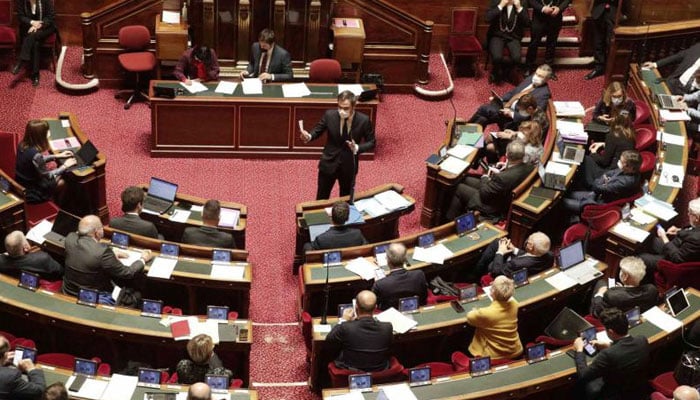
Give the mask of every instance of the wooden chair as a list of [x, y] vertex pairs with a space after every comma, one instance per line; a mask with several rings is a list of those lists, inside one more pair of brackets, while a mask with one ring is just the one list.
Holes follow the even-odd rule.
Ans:
[[457, 57], [471, 57], [473, 60], [472, 64], [476, 78], [480, 76], [479, 62], [483, 49], [481, 44], [476, 36], [476, 29], [478, 14], [478, 7], [457, 7], [452, 9], [452, 20], [448, 39], [449, 55], [453, 71], [456, 76], [456, 61]]

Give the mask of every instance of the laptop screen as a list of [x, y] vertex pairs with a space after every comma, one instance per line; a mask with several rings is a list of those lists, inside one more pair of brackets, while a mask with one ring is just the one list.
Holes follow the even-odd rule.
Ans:
[[227, 262], [225, 263], [231, 262], [231, 253], [229, 250], [225, 250], [215, 249], [212, 254], [212, 261], [219, 262]]
[[224, 390], [228, 389], [228, 376], [224, 375], [207, 374], [205, 377], [206, 384], [210, 386], [211, 389], [216, 390]]
[[545, 343], [539, 343], [528, 346], [526, 354], [528, 361], [540, 360], [540, 359], [544, 358], [546, 354], [546, 350]]
[[371, 389], [371, 374], [356, 374], [349, 376], [349, 389], [353, 390], [364, 389]]
[[418, 237], [418, 246], [423, 248], [432, 246], [434, 244], [435, 240], [433, 233], [427, 233]]
[[76, 358], [74, 364], [74, 372], [78, 374], [88, 375], [92, 376], [96, 375], [97, 369], [97, 363], [94, 361], [86, 359]]
[[129, 235], [124, 233], [118, 232], [113, 232], [111, 240], [112, 244], [113, 244], [120, 247], [128, 247], [129, 245]]
[[162, 312], [163, 302], [159, 300], [153, 300], [143, 299], [142, 308], [142, 312], [148, 314], [162, 314]]
[[80, 148], [77, 152], [77, 156], [86, 164], [84, 165], [89, 165], [93, 163], [97, 157], [98, 151], [94, 145], [90, 140], [87, 140]]
[[470, 360], [470, 370], [472, 374], [483, 373], [489, 371], [491, 366], [490, 357], [477, 357]]
[[683, 289], [678, 289], [668, 297], [667, 297], [666, 301], [669, 309], [672, 315], [676, 316], [690, 306], [689, 305], [687, 298]]
[[577, 241], [566, 247], [561, 247], [559, 255], [559, 266], [561, 270], [565, 270], [582, 262], [585, 260], [585, 257], [583, 249], [583, 244], [581, 241]]
[[52, 231], [63, 236], [67, 236], [70, 232], [77, 232], [80, 219], [73, 215], [62, 210], [59, 210], [55, 219], [52, 227]]
[[213, 306], [209, 305], [211, 306], [207, 306], [207, 318], [214, 320], [227, 320], [228, 318], [229, 307], [225, 306]]
[[515, 285], [518, 286], [526, 284], [528, 280], [528, 271], [525, 267], [521, 269], [513, 272], [512, 274], [512, 278], [513, 280]]
[[139, 383], [160, 385], [161, 380], [161, 371], [156, 369], [144, 368], [139, 368], [138, 373], [138, 381]]
[[339, 251], [332, 251], [330, 252], [326, 252], [323, 256], [324, 260], [324, 264], [329, 265], [335, 265], [342, 264], [342, 259], [341, 252]]
[[97, 304], [98, 300], [98, 292], [97, 290], [81, 288], [78, 295], [78, 302], [82, 304], [89, 305], [93, 306]]
[[473, 212], [468, 213], [460, 216], [455, 220], [456, 224], [456, 231], [458, 235], [460, 235], [466, 232], [475, 228], [476, 226], [476, 219]]
[[409, 370], [409, 383], [420, 383], [430, 381], [431, 377], [431, 370], [430, 366], [425, 366], [427, 367], [413, 368]]
[[170, 202], [174, 201], [177, 191], [179, 185], [152, 177], [150, 183], [148, 191], [148, 195], [162, 199]]
[[419, 300], [418, 296], [410, 296], [412, 297], [407, 297], [399, 299], [399, 312], [409, 312], [416, 311], [419, 306]]
[[459, 289], [459, 294], [460, 300], [464, 301], [465, 300], [469, 300], [477, 297], [477, 288], [475, 284], [470, 284], [469, 286], [463, 287]]
[[161, 255], [173, 257], [178, 257], [179, 253], [179, 245], [172, 243], [162, 243], [161, 245], [161, 249], [160, 251]]
[[39, 279], [40, 281], [39, 275], [30, 272], [22, 271], [20, 277], [18, 286], [31, 290], [36, 290], [39, 286]]

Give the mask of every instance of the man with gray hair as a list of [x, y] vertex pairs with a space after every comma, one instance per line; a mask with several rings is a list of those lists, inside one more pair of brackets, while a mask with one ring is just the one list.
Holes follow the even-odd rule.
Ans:
[[[690, 226], [683, 228], [672, 226], [665, 230], [661, 227], [656, 228], [657, 237], [652, 240], [650, 245], [649, 252], [640, 255], [646, 266], [647, 281], [652, 282], [657, 262], [663, 259], [677, 264], [682, 263], [700, 261], [700, 197], [690, 201], [688, 205], [688, 217]], [[673, 240], [668, 238], [673, 235]]]
[[594, 295], [591, 302], [591, 314], [597, 318], [599, 317], [604, 309], [615, 307], [623, 311], [623, 312], [638, 306], [642, 313], [656, 305], [658, 297], [658, 291], [655, 285], [651, 284], [641, 284], [646, 272], [644, 262], [638, 257], [629, 256], [622, 259], [619, 264], [619, 284], [613, 287], [608, 288], [606, 280], [599, 280], [594, 289]]
[[687, 385], [681, 385], [676, 388], [673, 393], [673, 400], [700, 400], [700, 394], [697, 389]]
[[65, 239], [65, 272], [62, 289], [64, 293], [76, 296], [81, 288], [88, 288], [100, 291], [100, 303], [114, 305], [115, 301], [111, 296], [113, 289], [112, 279], [131, 281], [142, 271], [145, 265], [152, 257], [151, 250], [142, 251], [141, 257], [128, 266], [124, 265], [118, 258], [127, 258], [128, 254], [120, 250], [112, 248], [105, 244], [100, 242], [104, 235], [103, 224], [96, 215], [87, 215], [80, 220], [77, 233], [70, 233]]
[[530, 173], [534, 168], [533, 164], [523, 162], [525, 151], [525, 144], [518, 139], [509, 143], [506, 149], [507, 162], [503, 165], [497, 164], [497, 168], [490, 168], [488, 173], [479, 178], [467, 177], [457, 188], [446, 215], [447, 220], [453, 220], [463, 212], [470, 210], [478, 211], [488, 217], [499, 218], [506, 213], [510, 205], [512, 190], [520, 184]]
[[406, 261], [406, 247], [400, 243], [391, 243], [386, 252], [387, 259], [387, 263], [390, 269], [390, 274], [386, 277], [382, 279], [376, 280], [372, 290], [377, 295], [378, 309], [385, 310], [391, 307], [398, 308], [398, 303], [400, 298], [414, 296], [418, 296], [421, 305], [425, 305], [428, 288], [425, 275], [422, 270], [407, 270], [405, 265]]
[[56, 279], [63, 275], [63, 266], [52, 258], [49, 254], [41, 250], [33, 251], [24, 234], [20, 231], [13, 231], [5, 237], [5, 244], [6, 254], [0, 254], [0, 273], [12, 275], [18, 275], [22, 270], [39, 274], [43, 277], [50, 279]]
[[211, 400], [212, 398], [211, 393], [211, 389], [206, 383], [200, 382], [192, 384], [189, 388], [187, 396], [187, 400]]
[[482, 254], [474, 270], [470, 275], [476, 275], [477, 279], [487, 272], [494, 278], [500, 275], [504, 275], [511, 277], [514, 272], [524, 268], [528, 270], [528, 275], [535, 274], [552, 267], [553, 263], [553, 256], [550, 251], [551, 243], [550, 238], [545, 234], [541, 232], [534, 232], [527, 238], [523, 249], [519, 249], [514, 246], [508, 237], [492, 241]]

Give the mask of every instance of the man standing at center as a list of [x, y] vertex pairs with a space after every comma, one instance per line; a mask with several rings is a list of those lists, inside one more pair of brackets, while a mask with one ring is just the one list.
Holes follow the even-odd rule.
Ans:
[[358, 164], [356, 160], [357, 155], [372, 150], [376, 145], [374, 129], [370, 120], [366, 114], [354, 111], [357, 99], [351, 91], [343, 91], [338, 96], [338, 110], [327, 110], [321, 119], [311, 132], [302, 129], [300, 137], [303, 142], [307, 143], [317, 138], [327, 131], [328, 137], [319, 164], [317, 196], [316, 200], [328, 199], [336, 180], [339, 184], [339, 196], [349, 195], [352, 189], [354, 177], [357, 173]]

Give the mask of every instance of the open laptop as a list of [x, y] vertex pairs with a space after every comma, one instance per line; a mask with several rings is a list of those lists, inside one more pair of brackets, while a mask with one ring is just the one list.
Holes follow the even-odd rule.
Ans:
[[52, 230], [44, 235], [44, 239], [53, 243], [63, 244], [67, 235], [72, 232], [77, 232], [80, 218], [72, 214], [62, 210], [59, 210], [52, 226]]
[[419, 236], [418, 239], [418, 247], [427, 248], [433, 246], [435, 243], [435, 238], [433, 233], [429, 232]]
[[338, 266], [343, 264], [342, 261], [342, 255], [340, 251], [331, 251], [323, 253], [323, 261], [324, 265], [329, 266]]
[[91, 165], [97, 159], [98, 151], [94, 145], [90, 140], [87, 140], [78, 150], [74, 152], [74, 154], [76, 161], [76, 165], [68, 169], [80, 168]]
[[602, 276], [602, 272], [601, 272], [589, 264], [586, 260], [582, 241], [577, 241], [569, 245], [560, 249], [559, 258], [559, 267], [562, 272], [582, 285]]
[[162, 315], [163, 301], [159, 300], [155, 300], [143, 299], [142, 304], [142, 310], [141, 315], [149, 317], [160, 318]]
[[93, 289], [84, 288], [80, 288], [77, 300], [77, 304], [93, 307], [96, 307], [99, 299], [99, 294], [97, 290]]
[[409, 297], [400, 298], [398, 305], [400, 313], [414, 313], [418, 311], [419, 305], [419, 296], [411, 296]]
[[212, 264], [226, 265], [230, 265], [232, 257], [230, 250], [222, 249], [214, 249], [212, 252]]
[[472, 211], [467, 213], [460, 216], [455, 219], [456, 231], [458, 236], [462, 236], [477, 229], [476, 217]]
[[477, 286], [474, 284], [470, 284], [459, 288], [459, 299], [461, 303], [465, 303], [472, 302], [478, 300], [477, 290]]
[[91, 360], [79, 358], [75, 358], [74, 365], [74, 371], [75, 377], [72, 382], [68, 388], [69, 392], [79, 392], [82, 387], [85, 383], [89, 377], [94, 377], [97, 373], [97, 362]]
[[540, 186], [533, 186], [530, 193], [533, 196], [545, 199], [552, 200], [556, 197], [557, 192], [565, 190], [565, 189], [558, 186], [552, 187], [548, 187], [546, 184], [546, 172], [545, 167], [541, 162], [538, 166], [538, 174], [540, 178], [541, 184]]
[[129, 238], [130, 240], [129, 234], [121, 232], [116, 232], [116, 231], [112, 233], [111, 241], [112, 245], [120, 248], [125, 249], [129, 247]]
[[512, 272], [512, 278], [514, 282], [515, 287], [520, 287], [528, 284], [529, 283], [528, 274], [528, 270], [525, 268], [523, 268]]
[[150, 182], [148, 191], [143, 202], [143, 210], [150, 213], [161, 214], [165, 213], [173, 204], [177, 193], [178, 185], [167, 181], [152, 177]]
[[683, 110], [683, 103], [677, 100], [677, 96], [673, 95], [665, 94], [657, 94], [658, 103], [660, 108], [664, 109], [673, 110]]
[[212, 320], [218, 321], [224, 323], [228, 322], [229, 306], [219, 306], [207, 305], [207, 319]]
[[570, 143], [563, 140], [558, 140], [557, 144], [559, 152], [559, 157], [554, 161], [561, 162], [567, 164], [571, 164], [580, 165], [584, 158], [585, 154], [585, 149], [581, 146], [575, 143]]

